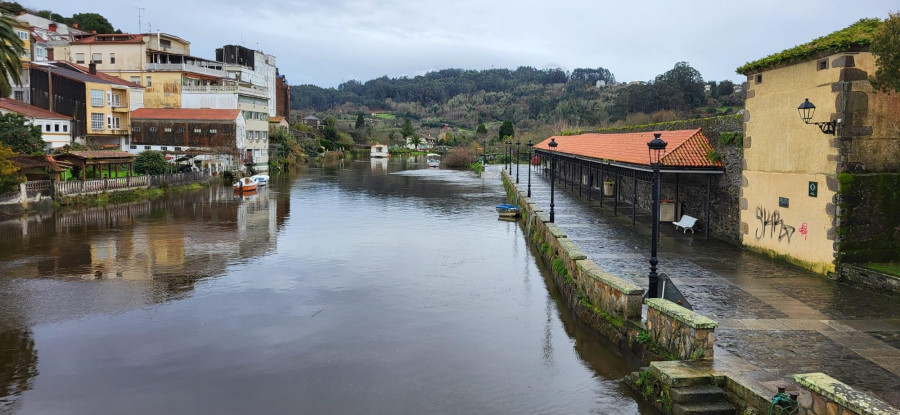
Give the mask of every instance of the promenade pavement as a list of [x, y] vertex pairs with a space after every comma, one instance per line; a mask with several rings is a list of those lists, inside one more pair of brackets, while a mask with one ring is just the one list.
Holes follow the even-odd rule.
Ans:
[[[698, 312], [719, 322], [713, 369], [729, 373], [774, 394], [777, 384], [794, 385], [792, 374], [822, 372], [854, 387], [900, 408], [900, 297], [843, 285], [811, 272], [752, 253], [731, 244], [703, 236], [703, 232], [685, 234], [664, 221], [660, 226], [659, 271], [667, 273]], [[636, 225], [631, 225], [631, 205], [620, 201], [618, 215], [614, 215], [612, 198], [605, 199], [603, 208], [599, 207], [597, 188], [590, 203], [586, 200], [586, 187], [579, 197], [577, 185], [572, 191], [557, 182], [555, 196], [555, 223], [598, 265], [617, 276], [627, 278], [646, 289], [651, 229], [649, 213], [638, 211]], [[549, 213], [550, 190], [549, 180], [533, 169], [531, 177], [532, 199]], [[519, 188], [524, 192], [527, 186], [527, 165], [519, 166]], [[684, 212], [697, 217], [703, 217], [702, 212]]]

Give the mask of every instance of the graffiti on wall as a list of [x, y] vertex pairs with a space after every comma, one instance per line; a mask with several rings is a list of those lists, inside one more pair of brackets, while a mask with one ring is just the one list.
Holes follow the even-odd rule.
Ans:
[[759, 220], [759, 227], [754, 234], [758, 240], [764, 237], [775, 238], [776, 234], [779, 242], [785, 238], [789, 244], [796, 229], [795, 227], [787, 224], [781, 219], [780, 212], [777, 210], [770, 211], [760, 206], [756, 210], [756, 219]]

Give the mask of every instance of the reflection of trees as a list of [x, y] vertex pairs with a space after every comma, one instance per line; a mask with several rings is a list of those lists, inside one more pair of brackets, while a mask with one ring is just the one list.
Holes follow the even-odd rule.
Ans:
[[24, 392], [31, 388], [34, 377], [38, 374], [37, 367], [38, 359], [33, 336], [30, 330], [16, 329], [11, 329], [0, 332], [0, 413], [9, 413], [14, 407], [18, 397]]

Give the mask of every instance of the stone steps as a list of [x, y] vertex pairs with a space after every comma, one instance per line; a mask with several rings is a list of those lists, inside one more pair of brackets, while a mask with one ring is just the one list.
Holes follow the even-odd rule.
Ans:
[[672, 388], [670, 394], [673, 403], [680, 404], [709, 403], [710, 402], [721, 402], [725, 400], [725, 394], [722, 388], [711, 385], [695, 386], [688, 387]]
[[685, 405], [677, 404], [673, 405], [673, 415], [733, 415], [735, 411], [734, 407], [729, 403], [723, 401], [721, 402], [695, 403]]

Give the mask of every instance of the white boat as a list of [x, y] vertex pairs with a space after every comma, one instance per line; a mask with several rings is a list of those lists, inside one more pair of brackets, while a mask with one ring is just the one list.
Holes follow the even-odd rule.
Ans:
[[269, 175], [263, 174], [260, 174], [256, 175], [250, 176], [250, 179], [256, 182], [258, 186], [266, 186], [268, 183], [269, 179]]
[[234, 191], [239, 193], [248, 192], [255, 192], [257, 189], [258, 183], [254, 180], [249, 177], [243, 177], [233, 184]]
[[427, 166], [430, 167], [438, 167], [440, 166], [441, 156], [438, 154], [432, 153], [428, 153], [426, 156], [427, 162]]
[[390, 156], [389, 149], [390, 148], [386, 145], [381, 144], [371, 145], [370, 156], [372, 158], [386, 158]]

